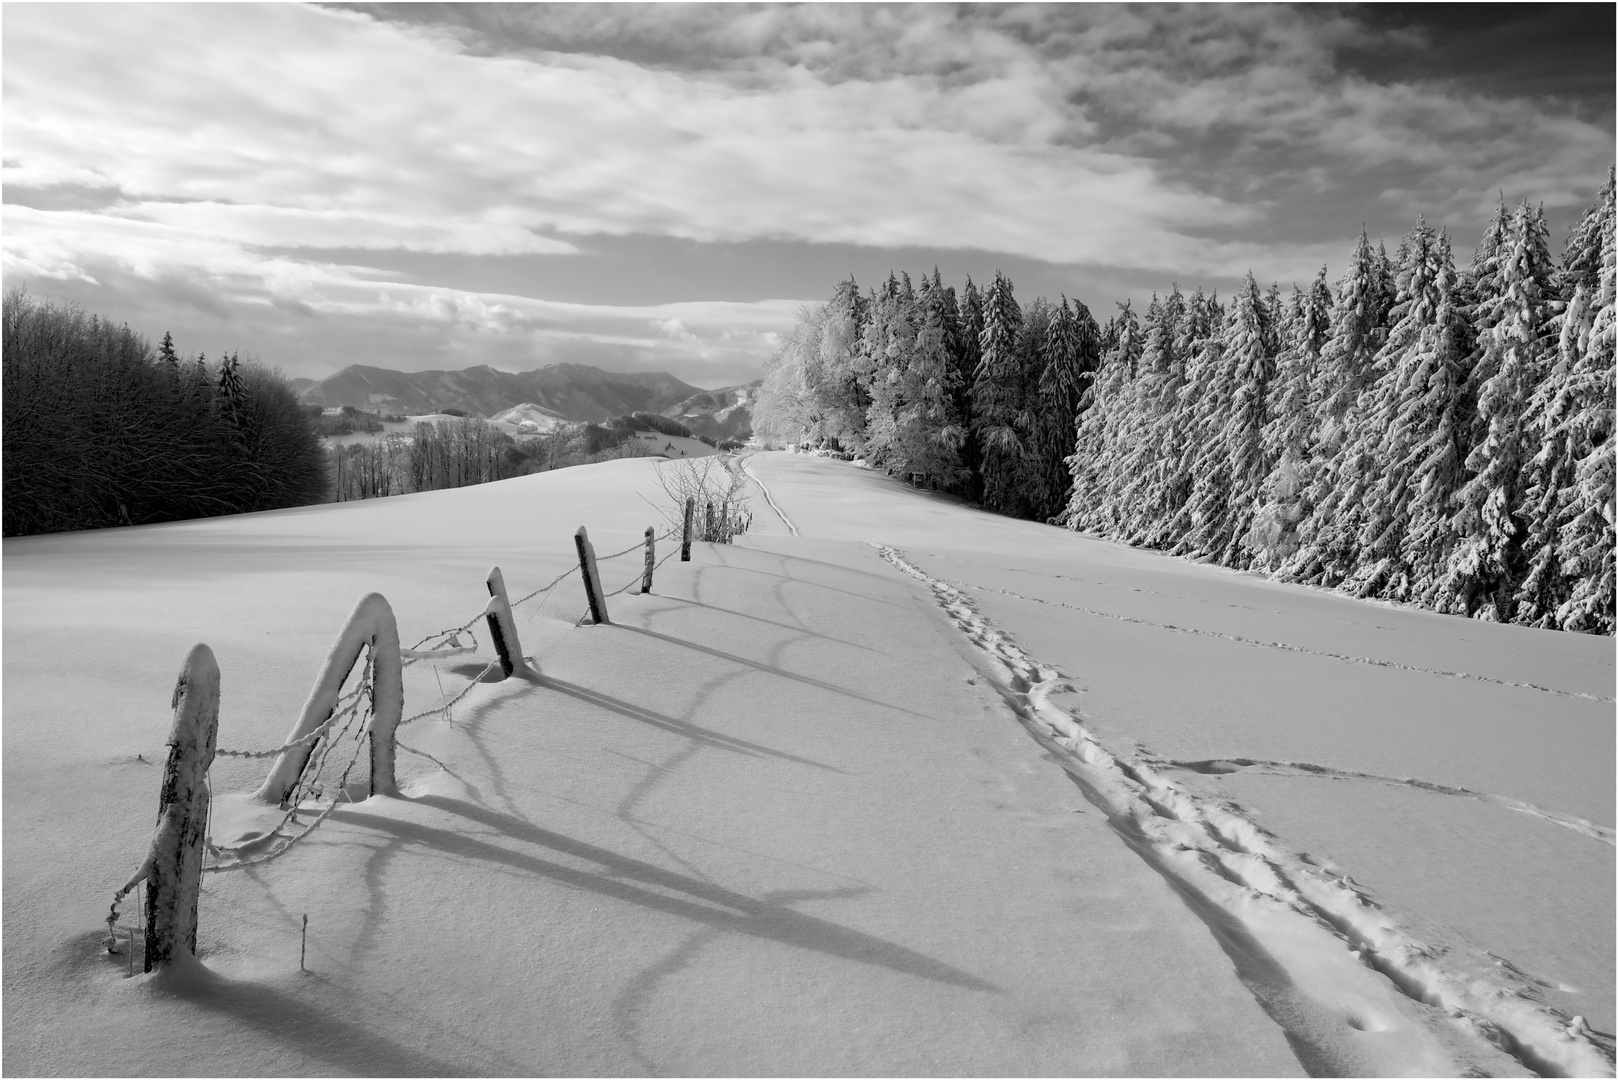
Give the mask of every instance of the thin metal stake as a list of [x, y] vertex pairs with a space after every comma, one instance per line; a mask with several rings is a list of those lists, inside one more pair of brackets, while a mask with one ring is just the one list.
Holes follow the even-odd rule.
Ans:
[[433, 668], [441, 693], [441, 699], [445, 705], [445, 715], [452, 727], [453, 725], [453, 716], [448, 709], [448, 704], [447, 695], [443, 689], [441, 679], [436, 663]]
[[306, 971], [305, 964], [307, 931], [308, 917], [306, 913], [302, 915], [302, 939], [300, 947], [300, 971]]

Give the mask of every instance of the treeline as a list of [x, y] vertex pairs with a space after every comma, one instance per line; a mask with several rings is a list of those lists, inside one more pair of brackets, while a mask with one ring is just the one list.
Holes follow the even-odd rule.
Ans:
[[532, 470], [526, 467], [526, 457], [514, 441], [478, 418], [417, 422], [410, 436], [397, 435], [333, 448], [334, 500], [347, 501], [480, 484], [521, 475]]
[[807, 312], [768, 366], [754, 427], [769, 440], [829, 447], [998, 510], [1283, 578], [1488, 619], [1603, 633], [1614, 631], [1614, 181], [1611, 173], [1598, 199], [1575, 226], [1557, 262], [1539, 209], [1499, 205], [1468, 266], [1457, 266], [1447, 236], [1419, 221], [1391, 256], [1362, 233], [1345, 275], [1333, 286], [1323, 272], [1305, 289], [1260, 288], [1251, 273], [1229, 301], [1173, 288], [1139, 315], [1126, 303], [1100, 327], [1078, 303], [1037, 300], [1022, 310], [1001, 274], [981, 296], [969, 280], [958, 297], [935, 276], [915, 289], [902, 277], [865, 296], [845, 281], [826, 306]]
[[3, 405], [3, 531], [9, 536], [157, 522], [303, 505], [324, 500], [329, 486], [325, 452], [288, 382], [277, 372], [232, 355], [210, 365], [205, 356], [180, 358], [168, 334], [155, 351], [145, 337], [80, 310], [10, 289], [3, 297]]
[[628, 432], [648, 431], [669, 435], [689, 438], [694, 437], [690, 429], [681, 422], [655, 413], [644, 411], [637, 411], [632, 413], [609, 418], [606, 422], [606, 427]]
[[[335, 501], [344, 501], [479, 484], [544, 471], [623, 458], [655, 456], [658, 448], [636, 437], [637, 430], [689, 436], [689, 429], [675, 421], [648, 412], [609, 419], [605, 425], [590, 423], [559, 425], [551, 434], [516, 440], [477, 418], [417, 423], [409, 435], [401, 433], [333, 448]], [[357, 410], [347, 421], [354, 431], [382, 430], [381, 419]], [[701, 440], [713, 447], [714, 441], [705, 437]]]
[[981, 293], [969, 277], [959, 295], [935, 272], [915, 285], [908, 274], [891, 275], [881, 288], [862, 295], [853, 279], [840, 283], [829, 304], [802, 312], [794, 331], [769, 362], [752, 421], [755, 433], [768, 444], [799, 444], [842, 452], [932, 489], [957, 492], [1000, 513], [1044, 519], [1063, 511], [1070, 484], [1065, 458], [1073, 452], [1073, 425], [1092, 377], [1116, 327], [1100, 328], [1082, 302], [1039, 298], [1024, 309], [1015, 300], [1011, 281], [999, 273]]

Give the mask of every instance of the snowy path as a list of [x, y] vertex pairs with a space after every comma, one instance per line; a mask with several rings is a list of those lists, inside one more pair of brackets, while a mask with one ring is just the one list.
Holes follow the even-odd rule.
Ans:
[[[831, 462], [775, 457], [753, 461], [809, 535], [850, 535], [850, 525], [933, 553], [918, 562], [967, 579], [978, 608], [963, 629], [981, 645], [986, 627], [1014, 628], [1023, 647], [1071, 675], [1084, 695], [1054, 710], [1080, 716], [1131, 763], [1128, 786], [1166, 787], [1195, 806], [1235, 807], [1244, 830], [1257, 820], [1302, 846], [1261, 852], [1261, 864], [1323, 865], [1356, 877], [1310, 914], [1334, 928], [1339, 958], [1353, 953], [1390, 974], [1389, 988], [1480, 1020], [1479, 1028], [1541, 1071], [1610, 1071], [1611, 1035], [1568, 1037], [1567, 1016], [1584, 1015], [1604, 1034], [1612, 1024], [1612, 654], [1610, 641], [1494, 627], [1348, 601], [1014, 523], [981, 522], [969, 545], [925, 520], [943, 514], [942, 501]], [[1204, 812], [1192, 811], [1223, 867], [1231, 857]], [[1529, 818], [1442, 805], [1439, 795], [1459, 796]], [[1235, 876], [1239, 902], [1273, 889]], [[1243, 648], [1213, 651], [1182, 636], [1223, 639]], [[1254, 750], [1309, 750], [1283, 764]], [[1285, 793], [1264, 789], [1260, 776], [1293, 779]], [[1267, 661], [1254, 645], [1301, 655]], [[1295, 964], [1317, 964], [1331, 956], [1305, 952]], [[1485, 685], [1446, 691], [1440, 679]]]

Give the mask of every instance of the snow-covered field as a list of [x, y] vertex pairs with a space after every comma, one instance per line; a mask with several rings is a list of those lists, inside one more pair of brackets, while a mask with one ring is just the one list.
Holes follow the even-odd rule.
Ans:
[[[491, 650], [405, 669], [406, 716], [466, 693], [450, 712], [403, 727], [399, 798], [356, 801], [273, 862], [203, 879], [199, 969], [134, 978], [102, 945], [107, 904], [149, 843], [175, 674], [193, 643], [209, 643], [222, 669], [221, 747], [269, 749], [285, 738], [332, 640], [362, 593], [387, 596], [406, 644], [477, 615], [491, 564], [518, 598], [567, 570], [580, 523], [603, 556], [635, 544], [663, 498], [651, 459], [623, 460], [468, 488], [224, 519], [4, 541], [4, 1070], [10, 1074], [1358, 1074], [1611, 1074], [1614, 982], [1613, 641], [1485, 624], [1350, 601], [976, 512], [838, 461], [755, 453], [755, 531], [659, 567], [652, 594], [613, 597], [610, 625], [589, 625], [576, 575], [516, 607], [517, 629], [539, 677], [473, 684]], [[267, 763], [222, 757], [213, 765], [214, 841], [228, 845], [263, 819], [246, 799]], [[639, 576], [636, 552], [601, 566], [609, 590]], [[308, 914], [307, 971], [299, 971], [300, 917]]]

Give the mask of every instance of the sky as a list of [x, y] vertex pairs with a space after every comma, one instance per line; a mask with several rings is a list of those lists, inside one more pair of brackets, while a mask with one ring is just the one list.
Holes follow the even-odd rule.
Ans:
[[1423, 213], [1469, 255], [1497, 198], [1543, 204], [1557, 251], [1614, 161], [1613, 5], [997, 6], [6, 4], [0, 17], [4, 88], [0, 116], [0, 265], [6, 287], [81, 306], [189, 352], [250, 354], [294, 377], [323, 378], [354, 362], [411, 371], [488, 365], [515, 372], [566, 360], [616, 370], [664, 370], [705, 389], [753, 380], [798, 316], [849, 276], [868, 288], [894, 270], [941, 273], [951, 285], [1009, 275], [1021, 300], [1069, 295], [1104, 318], [1175, 284], [1228, 290], [1245, 273], [1284, 284], [1341, 274], [1361, 225], [1391, 249]]

